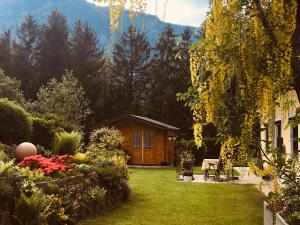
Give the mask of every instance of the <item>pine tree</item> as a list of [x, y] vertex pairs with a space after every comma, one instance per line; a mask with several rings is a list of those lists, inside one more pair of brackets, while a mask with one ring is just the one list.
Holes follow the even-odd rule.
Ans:
[[[189, 27], [186, 27], [181, 35], [181, 38], [178, 45], [177, 50], [178, 52], [176, 58], [179, 66], [178, 75], [175, 81], [175, 87], [176, 93], [181, 93], [186, 92], [191, 85], [190, 61], [190, 57], [189, 48], [192, 44], [192, 37], [193, 35]], [[177, 112], [182, 116], [176, 118], [175, 122], [173, 123], [181, 128], [181, 133], [189, 137], [192, 136], [192, 130], [193, 120], [192, 113], [189, 108], [185, 106], [182, 102], [178, 102], [175, 106], [178, 107]]]
[[154, 57], [152, 61], [151, 78], [150, 89], [150, 93], [147, 104], [147, 115], [156, 119], [174, 124], [175, 119], [178, 115], [174, 110], [178, 104], [183, 104], [177, 102], [176, 97], [177, 90], [176, 89], [175, 83], [179, 73], [178, 59], [176, 59], [176, 55], [178, 52], [176, 45], [176, 35], [174, 31], [171, 26], [168, 26], [161, 32], [159, 40], [154, 49]]
[[118, 83], [120, 88], [119, 90], [122, 94], [123, 97], [121, 103], [120, 101], [122, 111], [128, 110], [137, 113], [141, 113], [145, 100], [147, 91], [147, 87], [146, 85], [149, 73], [150, 59], [150, 48], [149, 43], [144, 33], [137, 32], [135, 26], [130, 26], [127, 33], [123, 33], [120, 41], [115, 44], [113, 52], [113, 61], [112, 72], [114, 77]]
[[68, 67], [69, 53], [69, 41], [68, 43], [69, 32], [67, 24], [67, 19], [61, 14], [57, 11], [53, 11], [48, 18], [48, 24], [43, 26], [41, 30], [41, 35], [39, 43], [39, 57], [38, 61], [40, 68], [41, 81], [43, 83], [47, 82], [51, 78], [60, 78], [61, 76]]
[[90, 119], [90, 123], [97, 124], [103, 120], [104, 114], [103, 116], [104, 104], [104, 98], [108, 98], [108, 86], [107, 81], [108, 77], [108, 60], [105, 55], [104, 50], [99, 48], [99, 43], [96, 32], [86, 23], [84, 24], [79, 21], [75, 23], [74, 29], [71, 35], [70, 44], [70, 65], [74, 73], [82, 84], [84, 88], [87, 97], [91, 102], [91, 108], [94, 113]]
[[5, 72], [7, 74], [12, 74], [12, 47], [11, 34], [10, 30], [6, 30], [0, 36], [0, 68], [2, 68]]
[[22, 83], [22, 88], [26, 97], [29, 98], [34, 98], [34, 97], [39, 86], [38, 79], [37, 51], [38, 43], [38, 39], [40, 31], [40, 27], [31, 15], [29, 14], [25, 19], [23, 23], [18, 27], [16, 32], [17, 40], [13, 42], [13, 49], [14, 53], [13, 62], [14, 62], [13, 73], [19, 81], [20, 79]]

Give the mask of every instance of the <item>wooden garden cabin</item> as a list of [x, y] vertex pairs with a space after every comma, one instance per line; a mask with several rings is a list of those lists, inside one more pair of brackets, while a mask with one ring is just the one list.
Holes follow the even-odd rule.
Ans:
[[130, 158], [129, 160], [129, 164], [136, 165], [159, 165], [167, 163], [174, 164], [174, 158], [175, 150], [176, 132], [180, 129], [170, 125], [145, 117], [135, 115], [131, 114], [125, 114], [107, 121], [104, 125], [110, 127], [114, 127], [120, 130], [125, 139], [124, 143], [122, 147], [125, 152], [129, 154]]

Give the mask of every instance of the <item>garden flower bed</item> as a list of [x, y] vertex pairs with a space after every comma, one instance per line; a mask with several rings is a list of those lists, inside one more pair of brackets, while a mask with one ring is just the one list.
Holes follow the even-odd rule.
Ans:
[[[104, 157], [100, 154], [99, 159], [87, 164], [81, 164], [75, 163], [78, 157], [75, 154], [73, 162], [71, 156], [66, 155], [47, 158], [40, 155], [27, 157], [13, 168], [15, 172], [9, 176], [1, 177], [0, 182], [1, 189], [10, 190], [3, 193], [1, 201], [6, 203], [0, 205], [0, 225], [17, 224], [26, 224], [31, 225], [46, 224], [50, 225], [63, 224], [73, 224], [77, 221], [90, 215], [111, 209], [117, 206], [124, 200], [128, 199], [130, 190], [127, 181], [127, 167], [116, 164], [115, 158], [122, 158], [114, 153], [104, 153], [113, 157]], [[20, 176], [23, 172], [29, 174]], [[87, 154], [80, 153], [80, 157]]]
[[[120, 136], [120, 133], [114, 130], [103, 137], [103, 130], [99, 129], [92, 133], [90, 142], [84, 146], [80, 144], [81, 137], [81, 133], [77, 132], [68, 133], [63, 131], [56, 135], [54, 141], [55, 150], [46, 150], [39, 145], [37, 150], [38, 154], [34, 153], [23, 158], [16, 157], [15, 152], [16, 146], [11, 147], [0, 143], [0, 225], [70, 225], [75, 224], [82, 219], [109, 210], [118, 206], [129, 198], [130, 192], [128, 181], [127, 157], [123, 151], [119, 150], [120, 143], [117, 140], [123, 141], [122, 137], [112, 139], [111, 135]], [[23, 160], [17, 163], [17, 159]]]

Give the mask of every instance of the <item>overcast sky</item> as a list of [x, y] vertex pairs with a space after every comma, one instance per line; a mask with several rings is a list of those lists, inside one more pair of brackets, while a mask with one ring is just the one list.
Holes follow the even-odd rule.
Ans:
[[[165, 21], [168, 22], [178, 24], [197, 26], [201, 25], [201, 24], [205, 18], [206, 13], [208, 10], [208, 0], [168, 0], [166, 15]], [[157, 16], [161, 19], [163, 19], [164, 12], [164, 4], [165, 0], [158, 0], [158, 5]], [[156, 0], [147, 0], [148, 4], [146, 12], [150, 14], [155, 14], [155, 4]], [[91, 2], [92, 0], [86, 0]]]

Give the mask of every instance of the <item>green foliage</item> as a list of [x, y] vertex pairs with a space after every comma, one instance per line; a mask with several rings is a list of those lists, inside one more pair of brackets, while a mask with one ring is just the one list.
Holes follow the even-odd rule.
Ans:
[[55, 134], [55, 136], [53, 144], [53, 153], [58, 155], [62, 155], [67, 154], [74, 155], [78, 150], [80, 144], [81, 138], [81, 134], [78, 132], [72, 131], [71, 133], [65, 132], [59, 132]]
[[46, 195], [45, 198], [47, 206], [44, 210], [43, 213], [46, 219], [47, 223], [47, 225], [60, 225], [69, 224], [70, 220], [69, 215], [66, 214], [64, 209], [63, 204], [62, 198], [61, 198], [56, 195], [52, 194], [53, 195]]
[[21, 104], [25, 103], [25, 98], [24, 100], [23, 94], [20, 88], [21, 86], [21, 82], [16, 80], [16, 79], [5, 75], [3, 70], [1, 68], [0, 71], [0, 98], [6, 98], [12, 101], [15, 101], [21, 103]]
[[0, 159], [0, 160], [4, 161], [8, 161], [14, 158], [15, 158], [15, 147], [6, 145], [7, 144], [0, 143], [0, 151], [4, 153], [1, 153], [1, 156], [4, 158]]
[[103, 188], [101, 188], [98, 186], [96, 186], [96, 187], [88, 189], [86, 193], [82, 196], [82, 207], [83, 207], [89, 211], [93, 211], [98, 210], [101, 208], [102, 208], [104, 202], [104, 198], [107, 191]]
[[1, 161], [5, 162], [9, 160], [9, 158], [4, 151], [4, 149], [1, 149], [1, 143], [0, 145], [0, 161]]
[[76, 129], [76, 126], [73, 125], [62, 118], [53, 114], [47, 114], [45, 115], [40, 115], [32, 117], [32, 121], [33, 121], [32, 125], [33, 129], [32, 136], [32, 142], [36, 145], [40, 145], [46, 148], [47, 149], [51, 149], [54, 139], [56, 131], [57, 132], [64, 132], [62, 131], [70, 132]]
[[2, 177], [10, 175], [13, 170], [14, 166], [15, 166], [14, 162], [14, 158], [13, 160], [11, 160], [8, 162], [6, 162], [0, 161], [0, 177]]
[[32, 136], [32, 142], [36, 145], [40, 145], [48, 149], [50, 149], [51, 146], [53, 142], [55, 136], [55, 132], [62, 131], [60, 129], [55, 127], [54, 121], [36, 117], [32, 117], [32, 125], [33, 129]]
[[103, 127], [92, 132], [90, 138], [90, 145], [97, 145], [99, 149], [100, 148], [103, 148], [109, 150], [115, 150], [120, 147], [124, 140], [124, 138], [119, 130], [118, 130], [114, 128]]
[[2, 208], [6, 206], [6, 204], [10, 204], [13, 199], [13, 190], [12, 186], [8, 184], [3, 181], [0, 181], [0, 207], [2, 210], [6, 210]]
[[55, 114], [63, 118], [69, 122], [76, 125], [79, 129], [83, 124], [83, 123], [89, 114], [91, 113], [88, 107], [89, 101], [85, 97], [85, 93], [79, 81], [74, 76], [71, 71], [66, 71], [64, 75], [62, 76], [62, 80], [60, 81], [53, 79], [48, 82], [46, 86], [42, 86], [39, 91], [37, 95], [37, 100], [38, 101], [34, 102], [35, 108], [38, 113], [49, 114]]
[[38, 190], [29, 195], [29, 196], [23, 193], [21, 193], [21, 195], [19, 199], [18, 199], [16, 203], [15, 216], [16, 220], [18, 221], [20, 225], [44, 225], [45, 218], [44, 218], [42, 213], [44, 208], [45, 202], [44, 194], [39, 190]]
[[[195, 158], [195, 165], [201, 165], [204, 158], [218, 159], [220, 156], [220, 143], [218, 142], [218, 138], [216, 138], [204, 137], [202, 141], [202, 146], [200, 147], [197, 146], [194, 139], [188, 140], [183, 139], [176, 142], [176, 150], [178, 157], [182, 151], [187, 151], [193, 153], [193, 154]], [[180, 159], [178, 159], [179, 163]]]
[[44, 181], [50, 178], [47, 177], [43, 175], [45, 174], [43, 173], [39, 170], [32, 171], [30, 168], [31, 167], [18, 167], [18, 172], [20, 175], [24, 175], [28, 177], [26, 178], [34, 182], [39, 182]]
[[69, 132], [73, 131], [77, 129], [76, 125], [68, 121], [63, 117], [59, 116], [60, 115], [45, 113], [47, 114], [40, 114], [39, 117], [44, 119], [46, 120], [53, 121], [55, 127], [58, 129], [62, 128], [63, 129], [68, 132]]
[[71, 160], [73, 163], [78, 164], [86, 164], [90, 162], [90, 158], [89, 158], [87, 153], [82, 153], [78, 152], [78, 154], [77, 152]]
[[22, 142], [30, 140], [32, 131], [31, 123], [32, 123], [27, 112], [19, 105], [7, 99], [0, 99], [0, 122], [1, 120], [0, 127], [0, 141], [6, 144], [19, 144]]

